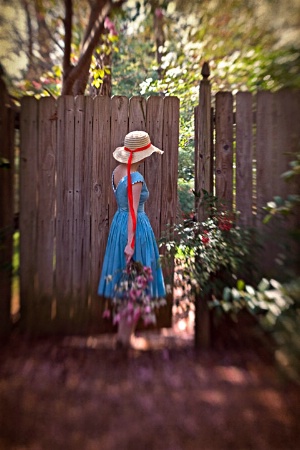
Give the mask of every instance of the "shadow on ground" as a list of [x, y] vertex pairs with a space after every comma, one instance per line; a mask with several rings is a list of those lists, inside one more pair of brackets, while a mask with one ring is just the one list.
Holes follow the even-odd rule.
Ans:
[[7, 345], [1, 350], [0, 363], [0, 450], [201, 450], [274, 450], [279, 449], [292, 450], [300, 448], [299, 424], [300, 412], [300, 388], [281, 376], [270, 360], [264, 360], [255, 350], [230, 348], [195, 353], [191, 334], [175, 333], [170, 329], [159, 332], [143, 333], [136, 342], [136, 349], [127, 352], [115, 350], [113, 337], [109, 335], [84, 338], [74, 337], [43, 339], [31, 341], [18, 334], [13, 335]]

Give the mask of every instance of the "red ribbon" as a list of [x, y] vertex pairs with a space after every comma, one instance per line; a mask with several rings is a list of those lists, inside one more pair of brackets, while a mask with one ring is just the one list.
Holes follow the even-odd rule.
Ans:
[[132, 220], [133, 228], [133, 236], [131, 244], [131, 248], [134, 248], [135, 242], [136, 220], [133, 204], [132, 184], [131, 179], [131, 174], [130, 170], [133, 156], [133, 153], [137, 152], [142, 151], [148, 148], [152, 145], [151, 142], [150, 143], [143, 147], [137, 148], [133, 150], [126, 147], [124, 147], [124, 150], [130, 152], [130, 153], [127, 165], [127, 174], [128, 192], [128, 196], [130, 212]]

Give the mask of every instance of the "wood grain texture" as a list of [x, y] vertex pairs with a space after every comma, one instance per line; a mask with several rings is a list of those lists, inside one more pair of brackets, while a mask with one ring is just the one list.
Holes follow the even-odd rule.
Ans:
[[[146, 118], [147, 110], [146, 112], [147, 105], [146, 98], [139, 96], [135, 96], [130, 98], [129, 107], [129, 125], [128, 132], [135, 131], [146, 131]], [[145, 177], [145, 164], [146, 163], [142, 162], [139, 167], [139, 172]]]
[[86, 307], [88, 303], [90, 282], [90, 232], [91, 228], [90, 224], [91, 210], [91, 191], [90, 187], [91, 183], [92, 142], [93, 136], [92, 132], [93, 118], [93, 101], [91, 97], [78, 96], [75, 100], [75, 134], [74, 157], [74, 201], [73, 224], [73, 275], [72, 279], [73, 293], [73, 301], [80, 314], [82, 309]]
[[[211, 147], [211, 90], [210, 82], [205, 79], [200, 81], [199, 100], [199, 106], [196, 131], [197, 135], [197, 148], [195, 148], [195, 163], [197, 176], [195, 179], [195, 191], [200, 193], [204, 190], [211, 193], [212, 185], [212, 166], [213, 162], [212, 158]], [[204, 211], [202, 207], [198, 207], [197, 212], [199, 220], [203, 220], [205, 215]]]
[[111, 108], [111, 99], [106, 96], [99, 96], [94, 101], [93, 141], [92, 150], [92, 169], [91, 202], [92, 219], [91, 226], [91, 291], [92, 299], [98, 300], [97, 290], [106, 246], [109, 229], [109, 197], [112, 191], [111, 180], [111, 173], [107, 168], [111, 166], [111, 134], [110, 130]]
[[[162, 193], [162, 159], [165, 154], [161, 155], [154, 153], [150, 157], [145, 160], [145, 180], [150, 194], [148, 200], [145, 205], [145, 211], [148, 216], [156, 238], [160, 235], [161, 223], [161, 206], [163, 201], [161, 197]], [[152, 144], [164, 151], [163, 131], [164, 99], [162, 97], [154, 96], [147, 99], [147, 117], [146, 121], [147, 131], [150, 137]]]
[[[164, 102], [163, 129], [163, 147], [164, 153], [162, 157], [161, 190], [161, 196], [160, 233], [158, 237], [165, 231], [169, 225], [173, 225], [176, 220], [178, 200], [177, 190], [178, 168], [179, 125], [179, 99], [176, 97], [165, 97]], [[174, 272], [172, 263], [169, 267], [164, 267], [164, 277], [167, 290], [167, 306], [166, 310], [161, 312], [158, 322], [159, 326], [172, 327], [172, 312], [173, 296], [172, 292]], [[161, 254], [165, 249], [161, 249]]]
[[[128, 131], [129, 103], [129, 99], [124, 96], [114, 96], [111, 100], [111, 137], [110, 160], [110, 166], [109, 170], [110, 176], [118, 163], [112, 156], [113, 151], [118, 147], [124, 145], [124, 139]], [[116, 210], [116, 202], [114, 194], [111, 188], [109, 194], [109, 225], [110, 225]]]
[[56, 103], [54, 99], [50, 97], [46, 97], [39, 100], [38, 117], [38, 129], [37, 164], [37, 177], [38, 191], [37, 214], [37, 301], [42, 304], [39, 307], [46, 321], [51, 317], [51, 310], [54, 286], [54, 248], [55, 226], [55, 211], [56, 191], [55, 182], [56, 160], [56, 120], [52, 118], [56, 115]]
[[74, 205], [74, 146], [75, 142], [74, 117], [74, 98], [71, 96], [63, 96], [58, 99], [57, 114], [58, 119], [57, 128], [57, 179], [56, 230], [56, 299], [57, 303], [56, 310], [56, 321], [62, 323], [66, 323], [66, 330], [69, 322], [73, 291], [72, 278], [73, 274], [72, 272], [73, 268], [72, 264], [73, 258], [73, 227]]
[[12, 268], [11, 263], [13, 255], [14, 212], [14, 192], [13, 188], [14, 166], [14, 124], [15, 114], [9, 106], [8, 95], [6, 88], [2, 80], [0, 78], [0, 129], [1, 157], [6, 159], [9, 163], [9, 168], [0, 168], [0, 245], [1, 249], [0, 254], [0, 341], [7, 338], [9, 334], [11, 326], [10, 308], [11, 298], [11, 284]]
[[231, 209], [233, 202], [233, 95], [229, 92], [218, 92], [216, 95], [216, 160], [215, 165], [216, 187], [216, 194], [219, 199], [225, 202], [227, 208]]
[[251, 226], [253, 217], [252, 214], [252, 197], [253, 186], [252, 177], [253, 155], [253, 125], [252, 120], [253, 116], [252, 109], [252, 96], [250, 92], [239, 92], [236, 96], [236, 210], [240, 212], [238, 219], [240, 225], [244, 225]]
[[[274, 94], [273, 110], [274, 124], [274, 149], [273, 147], [275, 161], [274, 166], [272, 187], [273, 185], [273, 197], [280, 196], [286, 200], [291, 194], [300, 194], [299, 176], [288, 182], [282, 177], [283, 173], [291, 169], [290, 162], [296, 159], [296, 153], [299, 152], [300, 132], [299, 120], [300, 114], [300, 91], [298, 93], [288, 89], [282, 89]], [[289, 257], [289, 264], [294, 260], [294, 266], [299, 272], [299, 258], [300, 250], [299, 243], [296, 239], [292, 239], [293, 230], [299, 229], [300, 223], [300, 207], [293, 207], [293, 213], [281, 220], [276, 221], [277, 232], [274, 241], [277, 242], [277, 251], [280, 252], [280, 245], [288, 249]]]
[[[62, 96], [56, 102], [52, 99], [23, 99], [21, 120], [22, 146], [21, 201], [22, 257], [26, 264], [22, 266], [22, 297], [24, 301], [24, 317], [27, 321], [26, 330], [36, 333], [80, 333], [113, 331], [111, 327], [102, 318], [104, 303], [97, 292], [110, 224], [116, 208], [116, 203], [111, 184], [111, 173], [116, 164], [112, 156], [113, 150], [124, 143], [124, 137], [130, 129], [147, 129], [154, 144], [166, 151], [163, 157], [152, 155], [148, 162], [149, 188], [153, 203], [149, 218], [156, 223], [158, 238], [160, 233], [160, 223], [173, 220], [175, 213], [170, 208], [177, 208], [177, 169], [178, 161], [179, 105], [178, 99], [157, 97], [149, 102], [149, 115], [147, 101], [140, 97], [133, 97], [130, 101], [125, 97], [98, 97], [94, 99], [83, 97]], [[169, 326], [171, 318], [170, 301], [164, 312], [164, 317], [158, 316], [159, 326]], [[168, 200], [163, 200], [164, 212], [162, 217], [161, 210], [162, 187]], [[162, 161], [166, 155], [166, 174], [162, 174]]]
[[38, 101], [32, 97], [23, 97], [21, 104], [20, 131], [20, 221], [20, 295], [21, 317], [24, 326], [29, 330], [34, 326], [32, 318], [36, 296], [37, 253], [37, 201], [38, 197], [37, 170], [38, 127]]
[[261, 91], [257, 93], [256, 116], [257, 120], [256, 129], [256, 178], [257, 210], [256, 225], [259, 229], [263, 227], [262, 220], [265, 215], [265, 213], [262, 208], [272, 199], [273, 191], [273, 175], [274, 161], [273, 157], [274, 135], [273, 106], [273, 96], [271, 92], [265, 91]]
[[162, 200], [161, 219], [161, 231], [164, 230], [167, 224], [174, 224], [176, 219], [177, 205], [178, 200], [177, 195], [177, 186], [174, 182], [178, 177], [178, 156], [179, 134], [179, 99], [176, 97], [166, 97], [164, 100], [163, 136], [163, 147], [165, 152], [162, 161], [162, 187], [161, 196]]
[[147, 105], [146, 98], [139, 96], [135, 96], [130, 98], [129, 105], [129, 117], [128, 132], [135, 131], [146, 131], [146, 109]]

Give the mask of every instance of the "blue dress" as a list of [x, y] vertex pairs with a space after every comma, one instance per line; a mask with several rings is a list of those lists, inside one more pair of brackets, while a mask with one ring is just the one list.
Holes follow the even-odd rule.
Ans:
[[[98, 290], [98, 294], [107, 298], [112, 298], [114, 294], [114, 287], [120, 280], [122, 272], [126, 265], [124, 250], [127, 244], [128, 224], [128, 216], [129, 210], [128, 206], [127, 183], [127, 176], [123, 177], [115, 188], [114, 185], [113, 174], [112, 177], [112, 186], [116, 199], [118, 207], [111, 224], [106, 248]], [[145, 266], [151, 267], [152, 270], [153, 280], [150, 287], [151, 297], [154, 298], [164, 297], [166, 293], [156, 240], [150, 223], [148, 217], [144, 211], [144, 204], [149, 197], [149, 193], [143, 176], [138, 172], [133, 172], [131, 175], [132, 184], [143, 182], [137, 214], [137, 222], [135, 238], [135, 248], [133, 260], [140, 262]], [[112, 280], [107, 280], [108, 275], [112, 275]]]

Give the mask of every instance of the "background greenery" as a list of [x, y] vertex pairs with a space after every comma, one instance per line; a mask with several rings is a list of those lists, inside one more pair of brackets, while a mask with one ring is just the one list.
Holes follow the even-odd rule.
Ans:
[[[147, 0], [137, 1], [128, 0], [122, 2], [122, 7], [111, 8], [109, 23], [93, 55], [86, 92], [92, 94], [111, 73], [111, 91], [113, 95], [175, 95], [180, 98], [181, 112], [179, 158], [179, 202], [184, 213], [189, 213], [193, 206], [191, 191], [194, 173], [193, 166], [193, 110], [198, 101], [201, 66], [205, 60], [210, 63], [212, 90], [249, 90], [254, 92], [260, 89], [275, 90], [284, 87], [300, 88], [300, 4], [298, 0], [291, 0], [288, 4], [275, 0], [253, 0], [245, 2], [241, 0], [208, 0], [184, 1]], [[24, 94], [59, 96], [62, 86], [64, 47], [64, 1], [36, 0], [29, 2], [18, 0], [3, 0], [3, 7], [0, 13], [0, 40], [1, 46], [0, 55], [3, 74], [13, 96], [17, 98]], [[83, 39], [88, 26], [88, 19], [95, 2], [84, 0], [73, 0], [71, 63], [76, 65], [80, 56]], [[98, 67], [99, 55], [109, 56], [106, 66]], [[25, 52], [32, 44], [33, 56], [29, 59]], [[31, 24], [31, 34], [28, 26], [29, 20]]]

